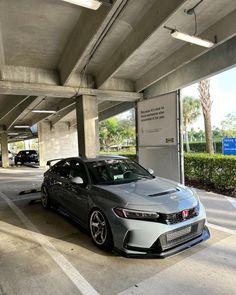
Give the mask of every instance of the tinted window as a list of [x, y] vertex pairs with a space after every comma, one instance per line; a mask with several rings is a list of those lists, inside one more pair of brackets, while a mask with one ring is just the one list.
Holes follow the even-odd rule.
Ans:
[[87, 186], [88, 182], [88, 177], [86, 169], [83, 163], [77, 160], [71, 160], [70, 163], [71, 168], [70, 169], [70, 173], [69, 177], [73, 178], [76, 177], [80, 177], [82, 178], [84, 182], [82, 186]]
[[61, 176], [62, 177], [68, 178], [69, 177], [70, 169], [70, 163], [67, 161], [61, 161], [59, 162], [55, 165], [54, 165], [52, 169], [54, 173]]
[[95, 183], [100, 184], [116, 184], [124, 183], [132, 181], [137, 181], [144, 178], [149, 179], [155, 178], [149, 172], [136, 163], [128, 159], [111, 159], [113, 160], [108, 160], [89, 162], [87, 163], [88, 167], [93, 179], [95, 179]]

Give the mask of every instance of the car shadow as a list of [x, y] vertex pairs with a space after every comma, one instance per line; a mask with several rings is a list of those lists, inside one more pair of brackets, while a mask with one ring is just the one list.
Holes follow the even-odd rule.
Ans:
[[[99, 256], [110, 257], [115, 257], [120, 255], [114, 251], [108, 252], [98, 248], [93, 242], [88, 231], [79, 224], [58, 210], [53, 208], [46, 210], [42, 208], [40, 199], [36, 199], [32, 200], [23, 200], [18, 202], [17, 206], [22, 210], [24, 214], [36, 228], [39, 232], [39, 233], [44, 235], [50, 239], [52, 238], [58, 241], [64, 241], [75, 245], [79, 247], [82, 247], [88, 251], [98, 254]], [[25, 229], [24, 223], [23, 225], [15, 216], [9, 216], [9, 214], [1, 215], [1, 221], [23, 229]]]

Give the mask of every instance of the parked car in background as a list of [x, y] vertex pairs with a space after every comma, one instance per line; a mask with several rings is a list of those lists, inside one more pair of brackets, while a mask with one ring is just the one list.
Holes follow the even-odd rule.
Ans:
[[[12, 152], [8, 150], [8, 153], [9, 165], [12, 166], [14, 165], [14, 156]], [[0, 151], [0, 167], [2, 164], [2, 155]]]
[[38, 163], [39, 161], [38, 154], [36, 150], [22, 150], [18, 152], [18, 153], [15, 157], [15, 165], [19, 165], [18, 164], [22, 165], [26, 163]]
[[[101, 156], [94, 159], [70, 158], [62, 159], [52, 166], [45, 172], [41, 192], [41, 201], [44, 208], [54, 207], [79, 223], [89, 231], [93, 241], [97, 246], [105, 250], [110, 250], [114, 248], [127, 256], [151, 255], [164, 257], [173, 254], [197, 244], [209, 238], [209, 232], [205, 224], [206, 220], [205, 210], [195, 192], [182, 185], [172, 181], [154, 176], [148, 171], [135, 162], [125, 157], [107, 156]], [[48, 161], [49, 166], [52, 161]]]

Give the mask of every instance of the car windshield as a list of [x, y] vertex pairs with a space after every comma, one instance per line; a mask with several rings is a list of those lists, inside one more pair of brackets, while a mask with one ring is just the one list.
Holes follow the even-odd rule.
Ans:
[[105, 160], [89, 162], [87, 164], [92, 180], [94, 184], [118, 184], [147, 179], [151, 179], [155, 177], [152, 175], [138, 164], [128, 159], [108, 159], [110, 160]]

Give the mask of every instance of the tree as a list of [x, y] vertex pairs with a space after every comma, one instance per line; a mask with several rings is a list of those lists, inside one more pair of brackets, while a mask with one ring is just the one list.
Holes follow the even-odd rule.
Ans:
[[224, 137], [236, 137], [236, 116], [230, 113], [226, 115], [224, 120], [221, 123], [222, 128]]
[[135, 144], [135, 119], [134, 112], [133, 110], [127, 113], [127, 117], [122, 119], [117, 116], [110, 118], [99, 123], [99, 131], [100, 145], [103, 150], [107, 151], [113, 145], [117, 145], [117, 149], [118, 148], [125, 145], [127, 146]]
[[206, 145], [207, 152], [211, 154], [214, 154], [213, 141], [212, 136], [211, 117], [211, 110], [212, 102], [210, 98], [210, 81], [211, 80], [207, 79], [199, 82], [198, 88], [199, 94], [200, 99], [203, 113], [205, 129]]
[[187, 151], [188, 152], [190, 151], [188, 133], [188, 126], [191, 124], [199, 117], [200, 113], [200, 101], [197, 99], [193, 97], [189, 96], [185, 96], [183, 99], [183, 121], [185, 138]]
[[116, 117], [111, 117], [113, 118], [110, 118], [101, 122], [99, 127], [100, 141], [100, 145], [105, 149], [103, 150], [109, 149], [110, 146], [120, 141], [120, 134], [121, 132], [118, 120]]

